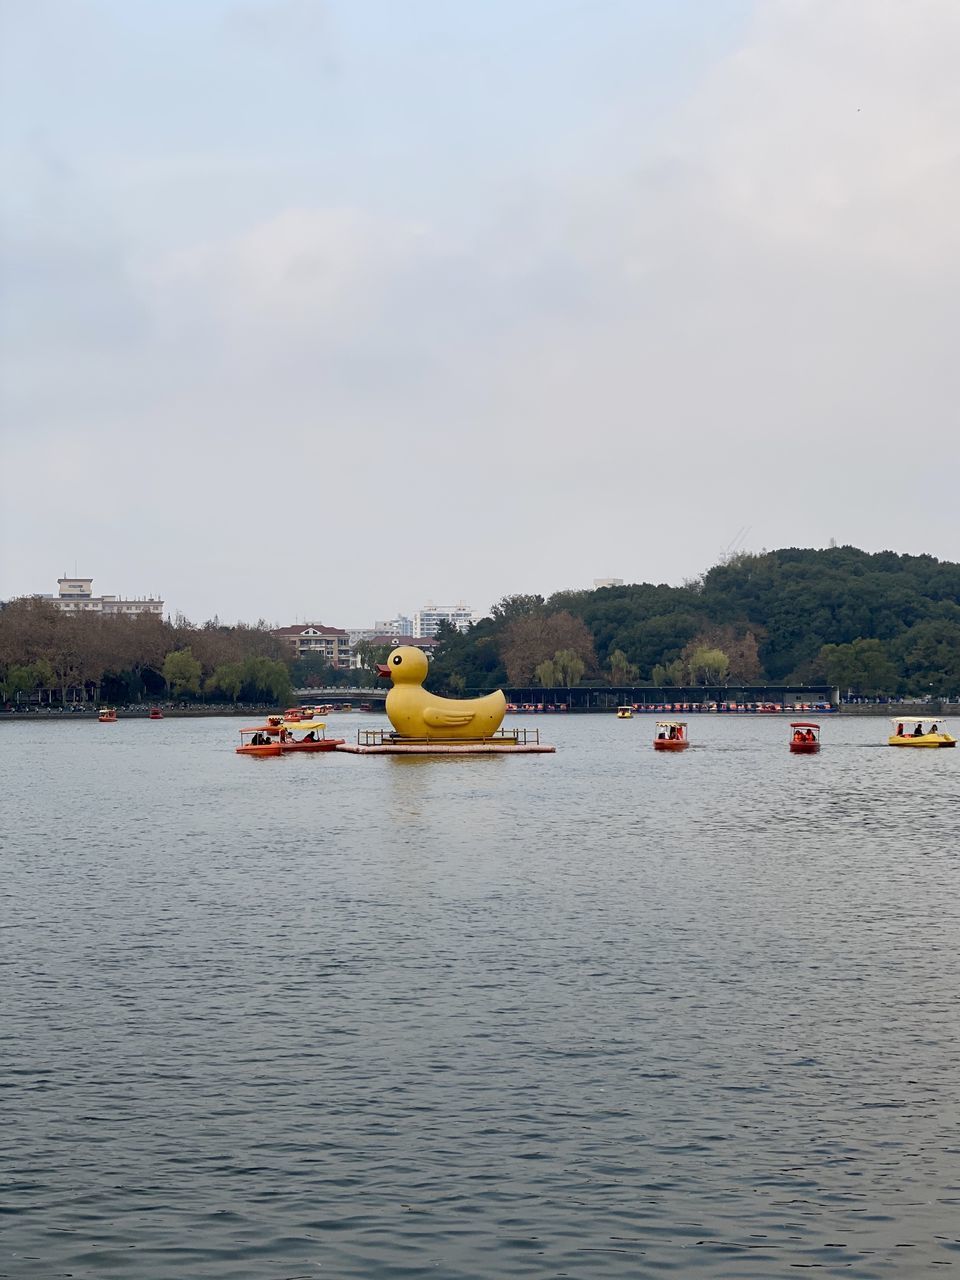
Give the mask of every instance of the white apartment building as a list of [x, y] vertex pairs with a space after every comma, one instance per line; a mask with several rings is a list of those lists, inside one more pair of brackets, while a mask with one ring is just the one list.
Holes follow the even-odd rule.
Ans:
[[92, 590], [93, 579], [74, 577], [58, 579], [58, 593], [56, 597], [48, 594], [41, 597], [62, 611], [132, 616], [145, 613], [163, 616], [164, 600], [152, 597], [125, 599], [112, 595], [94, 596]]
[[412, 619], [403, 615], [399, 615], [393, 619], [374, 621], [373, 635], [404, 636], [409, 636], [420, 633], [414, 632]]
[[441, 621], [448, 622], [462, 632], [467, 630], [477, 619], [478, 614], [461, 600], [455, 605], [439, 605], [431, 603], [425, 604], [413, 617], [413, 634], [418, 637], [432, 637], [436, 635]]

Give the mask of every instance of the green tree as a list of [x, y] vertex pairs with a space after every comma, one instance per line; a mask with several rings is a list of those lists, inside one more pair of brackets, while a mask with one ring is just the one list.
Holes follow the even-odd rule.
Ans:
[[553, 657], [553, 663], [558, 679], [565, 687], [569, 688], [578, 684], [586, 669], [586, 663], [575, 650], [569, 649], [558, 650]]
[[656, 664], [653, 668], [651, 674], [651, 682], [656, 687], [671, 687], [680, 686], [685, 683], [686, 671], [684, 662], [680, 659], [676, 659], [666, 665]]
[[546, 688], [552, 688], [561, 682], [555, 661], [552, 659], [544, 659], [535, 669], [535, 678], [540, 686]]
[[537, 594], [515, 594], [502, 597], [492, 608], [491, 613], [494, 620], [501, 623], [507, 623], [542, 612], [544, 604], [544, 596]]
[[960, 692], [960, 624], [943, 619], [933, 619], [918, 623], [901, 636], [895, 646], [895, 651], [908, 688], [917, 693], [953, 696]]
[[621, 687], [634, 684], [639, 679], [639, 670], [636, 664], [630, 662], [625, 653], [619, 647], [610, 653], [608, 661], [610, 669], [610, 680], [612, 685]]
[[199, 694], [202, 671], [201, 664], [193, 657], [192, 650], [188, 647], [167, 654], [162, 667], [162, 675], [174, 697], [179, 697], [188, 694], [194, 696]]
[[0, 682], [0, 692], [4, 701], [11, 700], [20, 703], [22, 696], [32, 694], [37, 687], [37, 677], [35, 669], [32, 665], [11, 664]]
[[839, 645], [830, 644], [823, 646], [820, 652], [829, 683], [856, 696], [872, 696], [896, 691], [898, 674], [882, 642], [874, 638], [866, 639], [859, 637], [850, 643]]
[[291, 701], [293, 694], [289, 670], [285, 663], [276, 659], [267, 659], [269, 667], [266, 673], [266, 691], [277, 704], [287, 704]]
[[221, 692], [231, 699], [236, 704], [243, 687], [243, 672], [242, 665], [238, 662], [220, 664], [208, 679], [205, 687], [207, 692]]
[[728, 657], [722, 650], [714, 648], [693, 647], [691, 652], [686, 653], [686, 666], [690, 684], [719, 685], [726, 680], [730, 666]]

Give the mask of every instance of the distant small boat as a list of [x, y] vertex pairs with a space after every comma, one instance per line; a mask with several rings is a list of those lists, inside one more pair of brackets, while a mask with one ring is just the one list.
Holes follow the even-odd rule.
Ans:
[[894, 733], [888, 738], [888, 745], [903, 747], [953, 748], [956, 744], [956, 739], [940, 727], [943, 722], [942, 717], [898, 717], [891, 722], [895, 725]]
[[633, 718], [633, 707], [630, 705], [624, 705], [617, 708], [616, 714], [618, 719], [629, 719]]
[[812, 722], [791, 722], [790, 727], [793, 732], [789, 744], [790, 753], [801, 754], [811, 754], [820, 752], [820, 725]]
[[148, 718], [151, 720], [158, 720], [163, 719], [163, 713], [160, 707], [155, 706], [150, 709]]
[[669, 721], [658, 721], [656, 725], [656, 735], [653, 742], [654, 749], [661, 751], [683, 751], [690, 745], [687, 736], [687, 722], [672, 720]]
[[114, 708], [101, 707], [99, 711], [97, 720], [101, 723], [113, 723], [117, 722], [117, 714]]

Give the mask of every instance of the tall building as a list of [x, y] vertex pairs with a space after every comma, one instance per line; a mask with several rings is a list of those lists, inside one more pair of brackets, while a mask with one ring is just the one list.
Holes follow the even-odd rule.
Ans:
[[319, 623], [304, 623], [278, 628], [272, 633], [288, 644], [296, 658], [319, 657], [328, 665], [338, 669], [349, 669], [351, 665], [352, 651], [347, 630], [329, 627]]
[[597, 589], [611, 587], [616, 587], [624, 585], [624, 580], [620, 578], [598, 578], [593, 581], [594, 588]]
[[401, 614], [392, 619], [375, 621], [373, 631], [375, 635], [402, 636], [409, 636], [414, 634], [412, 619]]
[[162, 616], [164, 603], [160, 598], [148, 597], [125, 599], [112, 595], [94, 596], [92, 592], [92, 578], [58, 578], [58, 596], [47, 595], [41, 596], [62, 611], [132, 616], [145, 613]]
[[476, 612], [462, 601], [454, 605], [438, 605], [431, 603], [426, 604], [413, 617], [413, 634], [418, 637], [432, 637], [436, 635], [441, 622], [448, 622], [462, 632], [467, 630], [477, 617]]

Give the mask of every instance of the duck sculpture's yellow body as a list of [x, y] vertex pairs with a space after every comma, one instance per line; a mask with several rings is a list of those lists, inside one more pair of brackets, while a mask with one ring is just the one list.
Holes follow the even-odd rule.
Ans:
[[491, 736], [500, 728], [506, 709], [506, 700], [502, 691], [471, 699], [448, 699], [431, 694], [421, 687], [428, 672], [428, 659], [422, 650], [409, 646], [401, 646], [391, 651], [385, 664], [378, 664], [378, 674], [392, 679], [393, 685], [386, 699], [386, 712], [397, 733], [403, 737], [454, 740], [479, 739]]

